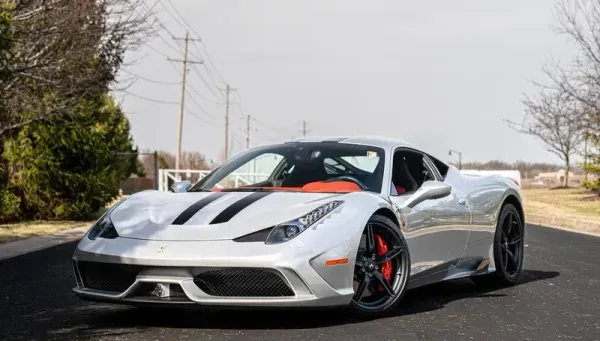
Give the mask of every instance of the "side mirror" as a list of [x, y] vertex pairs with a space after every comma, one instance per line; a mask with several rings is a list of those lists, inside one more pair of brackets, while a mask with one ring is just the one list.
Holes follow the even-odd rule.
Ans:
[[192, 186], [191, 182], [187, 180], [182, 180], [184, 181], [175, 182], [171, 187], [172, 191], [176, 193], [183, 193], [188, 191]]
[[451, 192], [451, 186], [445, 183], [437, 181], [427, 181], [409, 198], [408, 198], [404, 205], [411, 208], [424, 201], [429, 200], [441, 198], [448, 196]]

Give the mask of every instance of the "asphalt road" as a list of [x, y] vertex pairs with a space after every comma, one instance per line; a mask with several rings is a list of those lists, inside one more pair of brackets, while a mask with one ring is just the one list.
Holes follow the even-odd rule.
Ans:
[[469, 280], [451, 281], [409, 291], [401, 306], [392, 317], [370, 320], [359, 320], [337, 310], [313, 311], [191, 311], [153, 310], [89, 303], [79, 300], [70, 291], [74, 283], [69, 261], [76, 243], [66, 244], [0, 262], [0, 340], [152, 340], [344, 340], [520, 340], [600, 340], [600, 238], [546, 228], [528, 226], [526, 234], [526, 257], [524, 275], [518, 286], [496, 290], [477, 290]]

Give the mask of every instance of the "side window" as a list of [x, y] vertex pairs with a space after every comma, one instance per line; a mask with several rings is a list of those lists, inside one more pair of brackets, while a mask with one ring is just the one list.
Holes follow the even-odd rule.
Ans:
[[434, 180], [435, 176], [430, 170], [426, 163], [423, 155], [419, 153], [407, 150], [399, 150], [395, 152], [393, 159], [392, 178], [392, 186], [397, 194], [400, 195], [413, 192], [419, 189], [425, 181]]
[[449, 168], [446, 164], [435, 158], [429, 155], [429, 158], [433, 163], [437, 169], [442, 178], [445, 179]]

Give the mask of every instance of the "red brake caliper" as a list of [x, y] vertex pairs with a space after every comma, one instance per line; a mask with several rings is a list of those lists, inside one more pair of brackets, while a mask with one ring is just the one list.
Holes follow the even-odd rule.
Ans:
[[[381, 272], [385, 278], [389, 281], [391, 277], [392, 263], [390, 259], [383, 264], [381, 268]], [[385, 242], [379, 235], [375, 235], [377, 241], [378, 251], [378, 255], [380, 256], [388, 252], [388, 248], [386, 243]], [[380, 283], [379, 288], [379, 290], [382, 291], [384, 290], [383, 286]]]

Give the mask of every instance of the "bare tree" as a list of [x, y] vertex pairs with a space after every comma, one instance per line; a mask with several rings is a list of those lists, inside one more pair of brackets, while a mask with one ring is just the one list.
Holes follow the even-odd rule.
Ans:
[[513, 122], [508, 121], [511, 127], [519, 132], [535, 136], [544, 142], [548, 151], [558, 156], [564, 163], [565, 173], [565, 186], [568, 186], [568, 180], [570, 169], [571, 158], [576, 152], [583, 139], [583, 133], [581, 125], [581, 113], [579, 102], [567, 93], [554, 91], [542, 90], [537, 99], [526, 98], [524, 102], [525, 108], [525, 114], [522, 123], [518, 124]]
[[0, 113], [0, 135], [12, 129], [19, 128], [29, 123], [46, 119], [60, 115], [69, 115], [74, 107], [86, 98], [107, 92], [114, 86], [116, 75], [123, 62], [125, 51], [139, 47], [152, 32], [151, 9], [145, 6], [142, 0], [19, 0], [12, 2], [13, 21], [11, 27], [14, 39], [9, 70], [11, 74], [11, 80], [0, 85], [0, 93], [8, 102], [7, 109]]
[[557, 4], [556, 9], [558, 21], [555, 32], [568, 38], [577, 52], [571, 62], [565, 65], [554, 64], [542, 69], [552, 83], [543, 87], [552, 89], [566, 93], [586, 107], [586, 115], [582, 118], [588, 121], [595, 122], [600, 121], [600, 2], [584, 0], [560, 0]]

